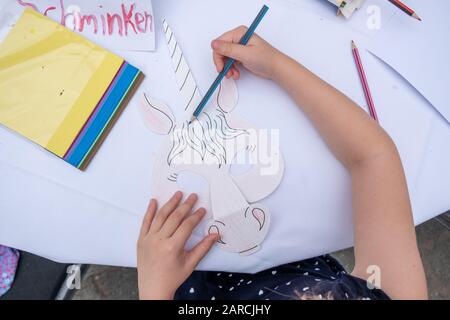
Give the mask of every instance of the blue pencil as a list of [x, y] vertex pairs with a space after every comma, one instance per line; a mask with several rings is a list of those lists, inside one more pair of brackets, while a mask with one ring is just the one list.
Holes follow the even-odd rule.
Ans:
[[[226, 63], [222, 72], [220, 72], [215, 80], [194, 112], [192, 117], [190, 121], [191, 122], [197, 118], [200, 114], [215, 91], [221, 82], [235, 62], [235, 59], [229, 58]], [[240, 40], [239, 44], [246, 45], [251, 37], [255, 31], [257, 27], [267, 12], [269, 8], [268, 6], [264, 5], [251, 25], [247, 31]]]

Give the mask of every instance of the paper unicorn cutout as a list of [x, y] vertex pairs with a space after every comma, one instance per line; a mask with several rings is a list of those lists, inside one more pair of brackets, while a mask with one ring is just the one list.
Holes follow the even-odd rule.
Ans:
[[[270, 223], [269, 210], [257, 202], [270, 194], [278, 187], [283, 175], [284, 163], [278, 150], [274, 150], [269, 164], [256, 163], [244, 174], [236, 176], [230, 175], [230, 166], [238, 153], [246, 151], [250, 157], [257, 154], [259, 143], [251, 140], [251, 130], [256, 131], [254, 126], [232, 112], [238, 101], [238, 94], [236, 84], [232, 79], [224, 79], [212, 100], [212, 105], [207, 106], [197, 120], [189, 124], [189, 119], [202, 98], [197, 84], [180, 47], [169, 25], [164, 20], [164, 31], [179, 90], [184, 102], [182, 118], [177, 122], [169, 107], [144, 93], [140, 110], [145, 124], [152, 132], [165, 136], [164, 140], [154, 165], [152, 180], [152, 189], [157, 199], [163, 203], [178, 189], [177, 178], [181, 172], [190, 172], [201, 176], [209, 182], [209, 190], [203, 194], [199, 194], [199, 206], [205, 207], [208, 212], [212, 212], [212, 218], [207, 224], [205, 233], [217, 233], [221, 234], [220, 246], [225, 250], [246, 255], [256, 252], [267, 234]], [[276, 168], [271, 173], [264, 174], [265, 169], [268, 165]]]

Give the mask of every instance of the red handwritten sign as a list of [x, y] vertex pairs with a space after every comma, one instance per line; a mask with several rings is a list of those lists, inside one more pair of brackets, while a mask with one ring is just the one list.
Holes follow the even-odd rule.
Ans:
[[74, 31], [82, 34], [94, 41], [106, 47], [130, 50], [154, 50], [154, 19], [150, 0], [141, 1], [137, 0], [124, 0], [120, 1], [110, 0], [97, 1], [93, 0], [16, 0], [17, 5], [21, 7], [30, 7], [39, 12], [61, 23], [61, 24]]

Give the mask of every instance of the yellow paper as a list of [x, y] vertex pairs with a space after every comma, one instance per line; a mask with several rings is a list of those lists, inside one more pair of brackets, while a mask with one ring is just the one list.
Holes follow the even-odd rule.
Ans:
[[26, 9], [15, 26], [0, 46], [0, 123], [14, 130], [59, 156], [63, 157], [113, 80], [122, 63], [123, 59], [90, 42], [53, 21], [30, 9]]

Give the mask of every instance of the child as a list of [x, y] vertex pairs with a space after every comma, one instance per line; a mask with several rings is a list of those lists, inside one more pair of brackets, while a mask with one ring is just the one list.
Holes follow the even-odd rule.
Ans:
[[[206, 212], [202, 208], [190, 215], [197, 198], [195, 194], [190, 195], [181, 205], [182, 193], [178, 192], [165, 204], [158, 209], [156, 200], [152, 199], [143, 222], [138, 243], [138, 274], [140, 299], [369, 299], [427, 299], [427, 290], [423, 267], [417, 246], [407, 186], [400, 158], [393, 142], [383, 129], [350, 99], [306, 69], [300, 64], [277, 50], [257, 35], [253, 35], [247, 46], [237, 44], [247, 28], [240, 27], [226, 33], [212, 43], [214, 62], [219, 73], [228, 57], [234, 58], [246, 69], [261, 77], [272, 80], [288, 92], [292, 98], [314, 125], [339, 161], [344, 165], [351, 175], [355, 254], [355, 266], [351, 275], [346, 274], [342, 266], [329, 255], [281, 266], [252, 275], [192, 271], [218, 239], [218, 235], [207, 236], [189, 252], [184, 250], [185, 243]], [[382, 288], [370, 289], [368, 285], [369, 270], [374, 266], [379, 268]], [[236, 65], [226, 75], [239, 80], [240, 72]]]

